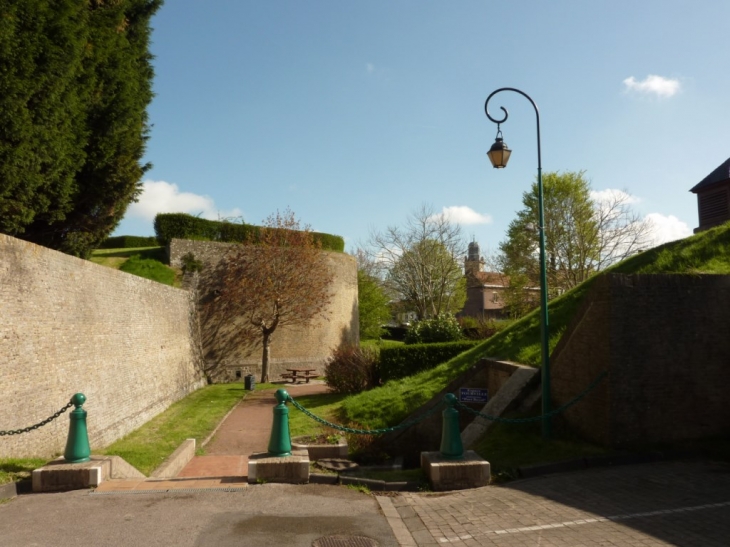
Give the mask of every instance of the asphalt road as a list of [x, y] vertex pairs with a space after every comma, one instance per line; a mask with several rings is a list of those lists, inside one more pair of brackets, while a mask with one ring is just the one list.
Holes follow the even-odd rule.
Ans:
[[310, 547], [315, 540], [330, 535], [362, 536], [374, 539], [382, 547], [398, 547], [398, 542], [373, 497], [340, 486], [263, 484], [233, 492], [211, 491], [164, 493], [130, 493], [90, 494], [87, 490], [64, 493], [24, 495], [0, 505], [0, 546], [97, 547], [113, 546], [248, 547]]

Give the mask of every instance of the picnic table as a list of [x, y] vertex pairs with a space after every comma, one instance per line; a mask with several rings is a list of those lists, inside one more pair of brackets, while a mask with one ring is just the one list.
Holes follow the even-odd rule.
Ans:
[[312, 368], [286, 368], [287, 373], [280, 375], [284, 378], [291, 380], [292, 383], [298, 383], [299, 380], [303, 380], [307, 383], [309, 383], [310, 378], [317, 378], [316, 369]]

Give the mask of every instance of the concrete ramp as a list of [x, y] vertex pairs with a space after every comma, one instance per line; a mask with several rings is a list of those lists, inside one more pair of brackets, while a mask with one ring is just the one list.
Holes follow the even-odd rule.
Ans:
[[[535, 380], [539, 379], [540, 369], [518, 365], [514, 365], [515, 369], [509, 378], [480, 411], [491, 416], [500, 416], [509, 409], [514, 408], [529, 396], [534, 390]], [[487, 432], [494, 421], [476, 417], [461, 433], [461, 438], [465, 449], [471, 449]]]

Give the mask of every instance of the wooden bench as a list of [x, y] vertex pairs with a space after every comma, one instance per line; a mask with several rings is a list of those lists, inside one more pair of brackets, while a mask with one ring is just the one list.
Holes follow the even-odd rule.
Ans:
[[310, 378], [317, 378], [318, 374], [314, 370], [296, 371], [293, 370], [286, 373], [282, 373], [280, 376], [285, 379], [289, 380], [293, 383], [299, 383], [299, 380], [304, 380], [305, 383], [309, 383]]

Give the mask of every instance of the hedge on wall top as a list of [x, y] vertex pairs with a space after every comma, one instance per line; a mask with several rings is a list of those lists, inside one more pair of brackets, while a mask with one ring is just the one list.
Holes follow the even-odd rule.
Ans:
[[126, 248], [149, 247], [158, 246], [157, 238], [153, 236], [133, 236], [123, 235], [121, 236], [116, 236], [110, 237], [103, 241], [99, 248], [104, 249], [117, 249]]
[[[250, 236], [255, 237], [262, 227], [246, 224], [240, 224], [222, 221], [213, 221], [182, 213], [166, 213], [155, 216], [154, 227], [159, 245], [168, 245], [172, 238], [226, 242], [242, 242]], [[312, 232], [315, 240], [321, 242], [321, 249], [339, 252], [344, 252], [344, 239], [340, 236], [324, 233]]]

